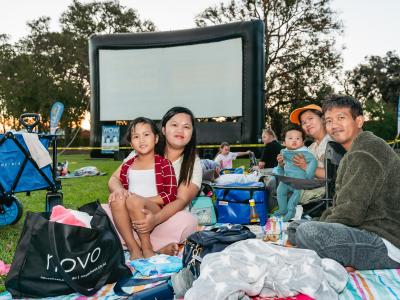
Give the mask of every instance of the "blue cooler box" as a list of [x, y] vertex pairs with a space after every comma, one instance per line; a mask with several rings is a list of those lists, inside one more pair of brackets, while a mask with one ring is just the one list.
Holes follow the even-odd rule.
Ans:
[[249, 200], [254, 198], [256, 211], [259, 216], [261, 225], [265, 225], [267, 220], [267, 213], [268, 193], [263, 182], [257, 182], [255, 183], [242, 184], [214, 185], [214, 192], [216, 197], [217, 209], [217, 217], [218, 223], [246, 224], [250, 224], [250, 209]]

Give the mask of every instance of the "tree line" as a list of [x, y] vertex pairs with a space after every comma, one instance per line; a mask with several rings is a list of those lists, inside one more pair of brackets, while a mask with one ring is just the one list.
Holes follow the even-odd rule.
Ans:
[[[336, 43], [336, 38], [343, 33], [343, 25], [338, 14], [331, 7], [331, 0], [234, 0], [228, 3], [222, 3], [204, 9], [195, 19], [196, 26], [201, 27], [239, 21], [259, 19], [265, 22], [265, 103], [267, 123], [279, 133], [288, 121], [288, 114], [294, 108], [307, 103], [321, 104], [322, 100], [330, 94], [342, 92], [354, 96], [363, 102], [369, 121], [366, 126], [384, 139], [392, 139], [396, 133], [396, 118], [397, 98], [400, 94], [400, 57], [395, 51], [388, 51], [384, 57], [376, 56], [365, 57], [365, 62], [343, 73], [341, 52]], [[91, 34], [157, 31], [156, 25], [150, 20], [141, 19], [136, 9], [123, 6], [117, 1], [92, 2], [83, 4], [77, 0], [73, 0], [59, 18], [60, 30], [56, 32], [49, 29], [50, 17], [41, 17], [28, 23], [30, 33], [13, 44], [6, 33], [0, 34], [0, 110], [3, 120], [11, 120], [24, 112], [40, 112], [45, 123], [49, 120], [50, 108], [55, 99], [59, 99], [65, 104], [65, 110], [62, 120], [62, 127], [67, 129], [79, 124], [85, 111], [89, 108], [90, 90], [88, 60], [88, 39]]]

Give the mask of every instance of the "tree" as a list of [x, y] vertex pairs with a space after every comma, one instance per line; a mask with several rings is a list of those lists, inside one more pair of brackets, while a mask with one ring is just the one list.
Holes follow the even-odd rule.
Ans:
[[385, 139], [393, 139], [396, 135], [396, 117], [398, 98], [400, 95], [400, 56], [394, 51], [388, 51], [384, 57], [376, 56], [372, 56], [366, 57], [366, 62], [356, 66], [353, 70], [346, 72], [343, 87], [346, 93], [358, 99], [363, 103], [368, 121], [365, 129], [369, 129], [379, 136]]
[[330, 78], [336, 75], [341, 65], [341, 56], [335, 49], [335, 35], [341, 33], [342, 27], [335, 12], [330, 8], [330, 0], [233, 0], [228, 4], [221, 3], [217, 6], [208, 8], [196, 17], [195, 22], [200, 27], [236, 21], [243, 21], [255, 19], [262, 19], [265, 24], [265, 102], [267, 114], [267, 120], [276, 131], [280, 132], [285, 119], [293, 108], [303, 104], [305, 99], [316, 101], [332, 91], [332, 87], [328, 83]]
[[156, 28], [151, 21], [141, 21], [136, 11], [120, 5], [118, 1], [95, 2], [84, 4], [74, 0], [60, 18], [62, 32], [50, 32], [49, 27], [50, 18], [42, 17], [29, 23], [30, 33], [12, 46], [4, 35], [0, 37], [0, 78], [5, 80], [0, 81], [0, 109], [4, 111], [10, 116], [18, 116], [24, 112], [41, 112], [45, 124], [49, 119], [50, 108], [55, 99], [60, 99], [64, 104], [65, 110], [62, 122], [64, 127], [70, 128], [72, 124], [79, 124], [84, 113], [88, 108], [90, 92], [88, 58], [88, 39], [91, 34], [96, 33], [133, 32], [152, 31]]

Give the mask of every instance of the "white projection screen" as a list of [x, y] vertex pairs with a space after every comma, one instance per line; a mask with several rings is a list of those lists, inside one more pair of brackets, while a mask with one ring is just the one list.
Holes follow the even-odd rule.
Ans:
[[171, 106], [187, 106], [193, 111], [196, 117], [203, 118], [226, 116], [242, 116], [242, 40], [238, 38], [217, 42], [171, 47], [143, 49], [103, 49], [99, 50], [100, 114], [100, 121], [131, 120], [140, 116], [144, 116], [157, 120], [161, 119], [163, 115]]
[[91, 95], [90, 112], [91, 120], [90, 145], [96, 149], [91, 152], [92, 157], [104, 156], [99, 149], [102, 144], [102, 130], [112, 125], [120, 131], [119, 146], [128, 146], [125, 136], [129, 122], [139, 116], [147, 117], [159, 122], [168, 110], [176, 106], [182, 106], [191, 110], [198, 119], [195, 124], [197, 145], [219, 145], [223, 140], [233, 144], [244, 144], [257, 143], [261, 135], [265, 117], [264, 112], [264, 23], [259, 20], [241, 22], [174, 31], [93, 35], [89, 38], [89, 62]]

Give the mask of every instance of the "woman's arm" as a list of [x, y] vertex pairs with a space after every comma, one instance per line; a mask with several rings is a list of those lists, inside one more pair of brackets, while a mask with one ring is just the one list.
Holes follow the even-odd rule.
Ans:
[[154, 214], [147, 210], [143, 210], [146, 216], [144, 220], [133, 221], [133, 223], [136, 229], [141, 233], [147, 233], [152, 231], [155, 226], [164, 222], [172, 216], [178, 212], [182, 210], [189, 204], [192, 199], [198, 195], [199, 187], [193, 183], [189, 183], [189, 185], [182, 184], [178, 187], [178, 191], [176, 200], [165, 205], [158, 213]]
[[[304, 155], [300, 154], [293, 156], [293, 163], [297, 166], [306, 171], [307, 169], [307, 164]], [[325, 169], [320, 167], [317, 167], [315, 171], [315, 177], [317, 178], [324, 179], [325, 177]]]

